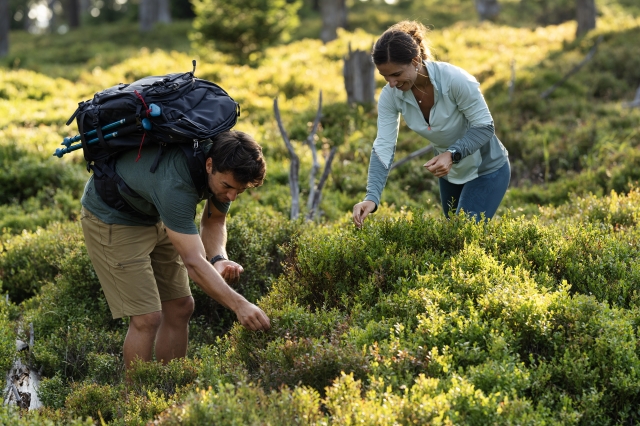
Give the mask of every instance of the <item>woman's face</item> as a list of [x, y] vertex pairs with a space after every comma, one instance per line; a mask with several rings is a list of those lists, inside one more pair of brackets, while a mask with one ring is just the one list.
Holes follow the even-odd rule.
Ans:
[[379, 72], [389, 84], [391, 88], [395, 88], [404, 92], [410, 90], [414, 83], [417, 76], [416, 70], [416, 66], [411, 63], [407, 64], [399, 64], [390, 62], [385, 64], [377, 65], [376, 66]]

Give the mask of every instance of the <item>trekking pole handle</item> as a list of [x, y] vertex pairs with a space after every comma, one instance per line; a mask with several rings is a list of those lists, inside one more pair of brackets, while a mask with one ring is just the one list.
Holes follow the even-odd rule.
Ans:
[[[120, 126], [126, 123], [134, 122], [138, 119], [136, 115], [132, 115], [125, 118], [106, 125], [101, 128], [102, 132], [103, 131], [109, 130]], [[153, 103], [149, 105], [149, 114], [145, 110], [143, 115], [154, 117], [158, 117], [161, 113], [161, 107]], [[68, 147], [73, 143], [81, 140], [81, 135], [77, 135], [73, 137], [65, 137], [61, 145]], [[84, 134], [86, 138], [93, 136], [97, 134], [97, 130], [92, 130]]]
[[[115, 138], [119, 136], [125, 135], [139, 130], [137, 124], [133, 124], [120, 130], [103, 136], [103, 140], [107, 140]], [[53, 155], [59, 158], [68, 153], [82, 148], [82, 144], [74, 144], [76, 145], [71, 145], [64, 148], [57, 148]], [[89, 146], [97, 143], [101, 140], [99, 138], [95, 138], [86, 142]]]

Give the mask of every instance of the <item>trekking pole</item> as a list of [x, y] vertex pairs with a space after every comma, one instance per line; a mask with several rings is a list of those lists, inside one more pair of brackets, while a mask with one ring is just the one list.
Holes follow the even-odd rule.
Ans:
[[[139, 130], [139, 126], [137, 124], [133, 124], [129, 126], [103, 136], [103, 140], [107, 140], [111, 139], [131, 133], [135, 132]], [[82, 148], [82, 143], [79, 144], [71, 145], [64, 148], [58, 148], [53, 155], [59, 158], [68, 153]], [[152, 124], [150, 120], [145, 117], [142, 121], [142, 126], [144, 130], [151, 130]], [[87, 141], [87, 145], [91, 145], [99, 143], [100, 139], [99, 137]]]
[[[106, 125], [101, 128], [103, 132], [120, 126], [126, 123], [135, 122], [137, 118], [136, 114], [130, 116], [112, 123]], [[155, 117], [161, 115], [161, 109], [158, 105], [154, 104], [149, 104], [150, 111], [147, 116]], [[73, 137], [65, 137], [61, 145], [68, 147], [74, 142], [81, 140], [81, 135], [77, 135]], [[97, 130], [92, 130], [84, 134], [86, 138], [93, 136], [97, 134]]]

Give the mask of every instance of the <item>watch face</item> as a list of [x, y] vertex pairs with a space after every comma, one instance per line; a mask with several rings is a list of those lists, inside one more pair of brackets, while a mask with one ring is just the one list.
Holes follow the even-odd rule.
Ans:
[[460, 161], [461, 157], [461, 153], [456, 151], [456, 152], [453, 153], [453, 161], [458, 162]]

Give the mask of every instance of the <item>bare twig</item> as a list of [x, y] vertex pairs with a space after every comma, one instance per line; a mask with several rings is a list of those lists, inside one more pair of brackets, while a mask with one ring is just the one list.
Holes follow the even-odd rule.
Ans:
[[513, 95], [515, 87], [516, 72], [515, 63], [515, 59], [512, 59], [511, 64], [511, 77], [508, 89], [509, 102], [512, 102], [513, 98]]
[[30, 330], [29, 343], [29, 347], [31, 351], [33, 351], [34, 343], [34, 330], [33, 323], [30, 323], [29, 326]]
[[331, 150], [326, 160], [324, 170], [316, 189], [314, 192], [314, 197], [307, 215], [307, 220], [312, 220], [316, 215], [318, 207], [320, 203], [322, 190], [331, 170], [333, 160], [337, 151], [337, 147], [334, 146]]
[[312, 152], [312, 161], [313, 161], [310, 173], [309, 181], [310, 191], [307, 203], [307, 209], [310, 211], [312, 207], [313, 201], [315, 194], [315, 177], [320, 166], [317, 157], [317, 151], [314, 138], [322, 116], [322, 90], [320, 90], [319, 95], [318, 108], [312, 127], [311, 132], [306, 140]]
[[434, 149], [432, 145], [427, 146], [413, 152], [406, 157], [392, 164], [389, 170], [390, 171], [400, 166], [413, 159], [422, 155], [430, 152]]
[[567, 81], [571, 76], [577, 72], [586, 64], [593, 58], [597, 50], [597, 48], [603, 37], [600, 35], [584, 59], [564, 76], [562, 79], [543, 92], [540, 96], [541, 98], [545, 99], [559, 87]]
[[277, 98], [274, 98], [274, 112], [279, 129], [290, 155], [290, 164], [289, 177], [290, 189], [292, 200], [290, 219], [295, 220], [298, 218], [300, 209], [299, 200], [299, 183], [298, 179], [299, 171], [299, 158], [296, 154], [282, 123], [278, 106]]
[[15, 398], [18, 405], [21, 406], [22, 402], [22, 399], [19, 393], [17, 388], [14, 383], [11, 383], [11, 389], [13, 392]]

